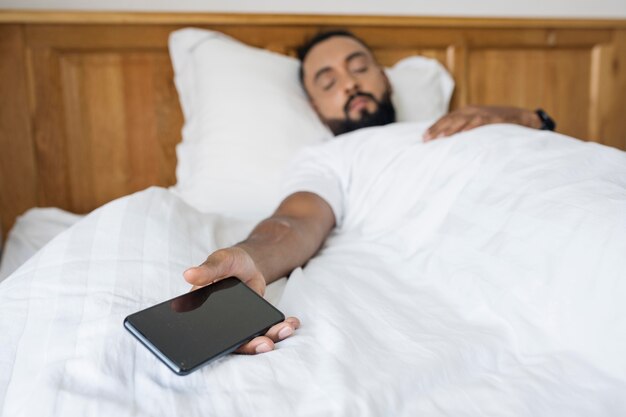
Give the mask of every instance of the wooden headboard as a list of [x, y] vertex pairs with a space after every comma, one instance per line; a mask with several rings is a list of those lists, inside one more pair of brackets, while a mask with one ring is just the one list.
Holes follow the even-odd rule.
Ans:
[[557, 119], [560, 132], [626, 149], [626, 20], [589, 21], [585, 20], [477, 19], [398, 17], [220, 14], [169, 14], [36, 12], [0, 11], [0, 215], [5, 236], [17, 215], [34, 206], [55, 206], [79, 213], [87, 212], [113, 199], [152, 185], [168, 186], [175, 183], [175, 150], [183, 120], [173, 82], [167, 47], [168, 34], [187, 25], [219, 30], [250, 44], [291, 55], [298, 44], [322, 28], [347, 27], [369, 43], [380, 61], [388, 66], [403, 57], [418, 53], [439, 59], [455, 77], [456, 85], [452, 108], [473, 104], [515, 105], [530, 108], [542, 107]]

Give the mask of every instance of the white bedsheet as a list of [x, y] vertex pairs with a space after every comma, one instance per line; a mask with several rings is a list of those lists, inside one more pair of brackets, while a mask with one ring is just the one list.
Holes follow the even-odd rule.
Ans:
[[[187, 266], [200, 263], [211, 250], [242, 238], [251, 225], [197, 212], [167, 190], [152, 188], [105, 205], [54, 239], [0, 286], [0, 414], [4, 416], [86, 415], [215, 416], [416, 416], [557, 416], [618, 416], [626, 414], [626, 306], [626, 158], [622, 152], [553, 135], [505, 126], [492, 126], [411, 150], [420, 162], [419, 176], [403, 180], [415, 182], [417, 192], [428, 193], [429, 187], [418, 187], [426, 169], [449, 175], [449, 181], [441, 180], [430, 210], [415, 205], [416, 221], [388, 228], [380, 241], [348, 230], [332, 236], [318, 256], [292, 274], [277, 306], [287, 315], [297, 315], [303, 322], [295, 336], [278, 344], [278, 350], [258, 356], [230, 355], [184, 378], [174, 375], [121, 327], [125, 315], [188, 290], [180, 275]], [[380, 186], [391, 188], [399, 183], [397, 178], [380, 178]], [[421, 236], [411, 246], [404, 245], [411, 233]], [[404, 194], [399, 194], [396, 204], [408, 204]], [[460, 153], [473, 162], [470, 171]], [[436, 158], [447, 153], [456, 157]]]
[[16, 219], [16, 223], [12, 228], [8, 235], [7, 240], [2, 249], [2, 256], [0, 259], [0, 282], [6, 278], [18, 268], [54, 237], [78, 221], [82, 216], [59, 209], [51, 208], [34, 208], [30, 209]]

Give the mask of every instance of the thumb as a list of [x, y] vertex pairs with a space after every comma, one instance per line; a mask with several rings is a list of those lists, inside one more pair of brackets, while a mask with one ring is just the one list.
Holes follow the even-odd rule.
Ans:
[[183, 272], [183, 276], [186, 281], [194, 286], [194, 288], [203, 286], [213, 282], [214, 278], [214, 274], [210, 271], [200, 265], [196, 267], [191, 267]]
[[207, 285], [221, 279], [232, 275], [231, 271], [234, 260], [232, 254], [225, 250], [219, 250], [210, 255], [205, 262], [198, 266], [189, 268], [182, 273], [186, 281], [195, 286], [202, 286]]
[[259, 279], [255, 279], [247, 281], [246, 284], [247, 285], [254, 291], [261, 296], [264, 296], [265, 291], [266, 287], [265, 281], [262, 277]]

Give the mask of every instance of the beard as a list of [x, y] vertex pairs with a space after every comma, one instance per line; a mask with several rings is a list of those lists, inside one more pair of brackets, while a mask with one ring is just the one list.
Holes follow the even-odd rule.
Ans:
[[[396, 118], [395, 110], [391, 101], [391, 91], [386, 91], [380, 101], [375, 98], [372, 94], [364, 92], [359, 92], [350, 97], [344, 107], [345, 119], [326, 119], [324, 121], [335, 136], [367, 127], [380, 126], [395, 122]], [[352, 100], [358, 97], [366, 97], [374, 101], [377, 104], [375, 112], [370, 112], [366, 109], [362, 110], [358, 119], [354, 120], [349, 117], [349, 110]]]

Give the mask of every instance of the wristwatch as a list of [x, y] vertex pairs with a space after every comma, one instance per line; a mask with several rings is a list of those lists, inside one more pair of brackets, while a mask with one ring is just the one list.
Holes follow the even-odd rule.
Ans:
[[535, 110], [535, 112], [540, 119], [541, 121], [541, 125], [540, 129], [543, 130], [547, 130], [554, 131], [556, 128], [556, 123], [543, 109], [539, 108]]

